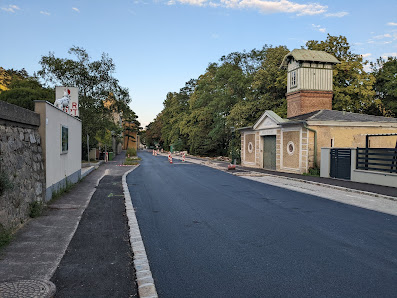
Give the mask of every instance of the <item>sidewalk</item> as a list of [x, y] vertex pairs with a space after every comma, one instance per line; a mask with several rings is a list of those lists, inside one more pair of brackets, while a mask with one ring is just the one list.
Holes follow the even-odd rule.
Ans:
[[[263, 169], [259, 168], [255, 168], [245, 167], [237, 165], [235, 171], [229, 171], [236, 174], [241, 175], [252, 173], [255, 173], [267, 175], [271, 175], [275, 176], [282, 177], [289, 179], [295, 179], [309, 183], [322, 184], [329, 187], [338, 188], [342, 188], [346, 189], [350, 191], [361, 192], [368, 194], [369, 193], [382, 196], [391, 197], [390, 199], [394, 199], [397, 200], [397, 188], [378, 185], [355, 182], [347, 180], [329, 178], [325, 178], [313, 176], [308, 176], [290, 173], [281, 172]], [[202, 158], [188, 155], [187, 158], [193, 160], [200, 161], [204, 164], [212, 166], [226, 171], [227, 169], [228, 162], [218, 161], [212, 160], [208, 158]]]
[[[0, 252], [0, 298], [6, 289], [1, 286], [6, 281], [30, 280], [46, 282], [53, 278], [55, 272], [67, 264], [62, 259], [64, 255], [69, 253], [69, 244], [74, 242], [75, 236], [82, 233], [86, 241], [80, 244], [80, 249], [86, 250], [92, 247], [94, 236], [96, 243], [106, 243], [111, 237], [112, 231], [117, 221], [118, 229], [120, 235], [111, 241], [107, 248], [112, 252], [114, 246], [117, 252], [122, 246], [124, 251], [124, 258], [116, 259], [113, 254], [102, 255], [104, 263], [114, 267], [121, 266], [128, 267], [132, 261], [132, 254], [128, 240], [124, 234], [128, 234], [121, 180], [123, 174], [131, 168], [116, 166], [124, 160], [125, 154], [121, 154], [116, 157], [113, 163], [108, 163], [101, 166], [96, 170], [90, 169], [91, 173], [87, 176], [70, 191], [48, 206], [41, 216], [31, 220], [17, 232], [11, 243]], [[83, 274], [83, 281], [92, 277], [99, 283], [107, 279], [111, 281], [112, 276], [99, 276], [89, 268], [83, 266], [84, 260], [73, 260], [76, 272], [72, 270], [71, 275], [79, 271]], [[128, 279], [129, 287], [127, 296], [136, 294], [133, 272], [132, 268], [127, 276], [122, 277], [115, 275], [119, 282], [114, 284], [116, 286], [123, 282], [121, 278]], [[87, 297], [82, 289], [76, 288], [73, 296]], [[25, 288], [25, 293], [28, 286], [32, 288], [32, 284], [17, 285]], [[63, 280], [62, 288], [68, 287], [68, 281]], [[96, 248], [101, 251], [102, 247], [98, 244]], [[128, 261], [125, 257], [125, 252], [128, 252]], [[112, 223], [110, 229], [108, 223]], [[113, 194], [112, 198], [107, 196]], [[112, 207], [114, 212], [110, 212]], [[106, 272], [109, 268], [104, 268]], [[57, 283], [58, 279], [53, 279]], [[72, 289], [76, 284], [72, 284]]]

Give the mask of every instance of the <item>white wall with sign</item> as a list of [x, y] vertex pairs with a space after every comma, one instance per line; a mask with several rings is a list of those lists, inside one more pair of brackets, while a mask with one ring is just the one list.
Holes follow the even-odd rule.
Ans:
[[40, 124], [39, 131], [42, 140], [41, 145], [45, 161], [46, 177], [46, 200], [51, 199], [53, 193], [65, 187], [67, 183], [75, 183], [81, 178], [81, 167], [82, 125], [81, 120], [64, 111], [57, 108], [51, 103], [44, 101], [35, 101], [35, 112], [40, 114]]

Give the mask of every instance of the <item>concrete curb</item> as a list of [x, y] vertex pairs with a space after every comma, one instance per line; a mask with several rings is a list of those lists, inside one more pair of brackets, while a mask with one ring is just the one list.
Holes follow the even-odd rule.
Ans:
[[125, 200], [126, 214], [128, 219], [130, 242], [133, 251], [134, 257], [134, 265], [136, 273], [136, 277], [138, 286], [138, 291], [139, 297], [144, 298], [157, 298], [158, 296], [150, 268], [146, 252], [141, 235], [138, 223], [136, 217], [126, 179], [127, 175], [137, 168], [140, 165], [138, 165], [125, 173], [122, 178], [122, 183], [124, 194]]
[[94, 166], [91, 166], [90, 168], [83, 173], [81, 175], [81, 179], [85, 177], [90, 174], [90, 173], [96, 169]]

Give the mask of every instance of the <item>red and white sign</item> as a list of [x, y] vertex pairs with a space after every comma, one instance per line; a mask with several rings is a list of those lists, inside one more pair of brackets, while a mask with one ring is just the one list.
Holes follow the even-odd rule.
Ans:
[[65, 112], [73, 116], [78, 117], [79, 117], [78, 93], [78, 88], [76, 87], [69, 87], [57, 86], [56, 89], [56, 100], [54, 104], [57, 108], [61, 109]]

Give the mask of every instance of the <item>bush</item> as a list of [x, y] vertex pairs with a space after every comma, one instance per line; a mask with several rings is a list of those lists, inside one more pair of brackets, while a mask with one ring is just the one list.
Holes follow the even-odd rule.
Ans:
[[41, 215], [41, 214], [43, 210], [43, 203], [39, 201], [34, 201], [29, 204], [29, 215], [31, 218], [35, 218]]
[[128, 155], [131, 156], [137, 156], [137, 152], [135, 148], [128, 148], [126, 153], [127, 157]]
[[310, 176], [315, 176], [319, 177], [320, 175], [320, 168], [316, 167], [314, 168], [309, 168], [308, 172], [303, 174], [303, 175]]

